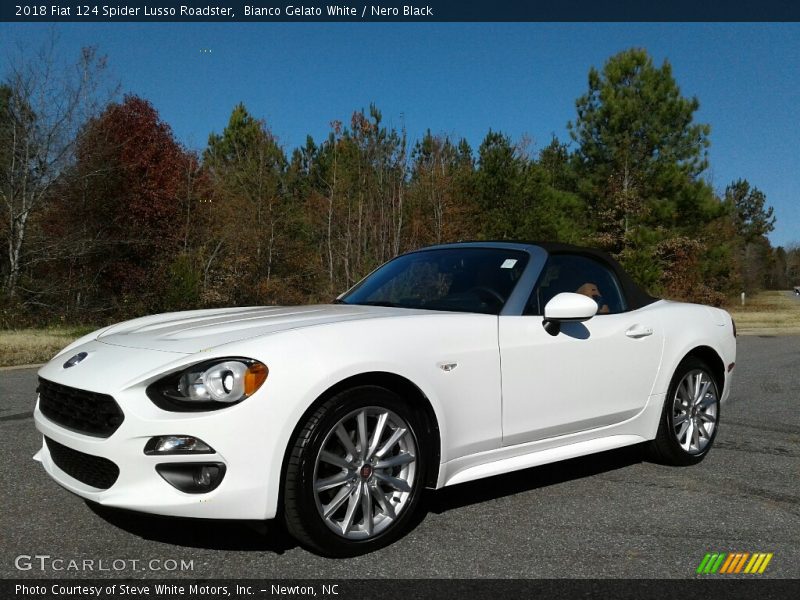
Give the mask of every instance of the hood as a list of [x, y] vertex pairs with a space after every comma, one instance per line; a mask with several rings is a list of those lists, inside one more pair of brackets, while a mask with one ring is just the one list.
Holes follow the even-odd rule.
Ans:
[[96, 339], [103, 343], [118, 346], [190, 354], [241, 340], [273, 334], [294, 329], [346, 321], [402, 316], [413, 314], [424, 314], [430, 311], [356, 305], [327, 304], [295, 307], [253, 307], [203, 310], [162, 314], [141, 318], [115, 325], [104, 331]]

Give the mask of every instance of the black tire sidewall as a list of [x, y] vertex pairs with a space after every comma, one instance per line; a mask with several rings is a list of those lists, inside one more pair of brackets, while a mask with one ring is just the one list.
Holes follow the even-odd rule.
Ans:
[[[376, 386], [361, 386], [338, 394], [323, 404], [321, 417], [312, 427], [308, 440], [301, 449], [297, 486], [297, 509], [302, 516], [303, 528], [317, 550], [326, 555], [343, 557], [360, 555], [388, 545], [403, 534], [419, 502], [425, 482], [426, 450], [422, 424], [419, 415], [398, 395], [384, 388]], [[317, 509], [313, 483], [316, 459], [322, 444], [331, 430], [342, 418], [356, 410], [365, 407], [378, 407], [390, 410], [406, 421], [414, 438], [417, 449], [417, 462], [411, 497], [395, 522], [377, 536], [368, 540], [350, 540], [336, 534], [326, 525]]]
[[[663, 430], [665, 440], [673, 457], [681, 464], [695, 464], [701, 461], [708, 453], [712, 447], [718, 432], [720, 424], [721, 404], [721, 382], [717, 381], [708, 365], [703, 361], [694, 357], [688, 357], [681, 362], [676, 370], [670, 383], [667, 396], [665, 400], [661, 426]], [[717, 402], [717, 416], [714, 429], [707, 445], [701, 453], [693, 454], [688, 452], [682, 448], [673, 429], [672, 420], [673, 403], [678, 386], [686, 374], [694, 370], [702, 370], [709, 378], [715, 387]]]

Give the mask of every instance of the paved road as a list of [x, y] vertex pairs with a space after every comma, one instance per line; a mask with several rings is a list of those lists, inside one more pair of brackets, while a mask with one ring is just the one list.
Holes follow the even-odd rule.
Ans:
[[[275, 526], [260, 532], [244, 524], [174, 520], [95, 509], [52, 483], [31, 459], [41, 442], [33, 427], [31, 408], [36, 384], [34, 370], [0, 371], [0, 455], [3, 467], [0, 482], [0, 577], [63, 576], [65, 572], [14, 569], [15, 556], [45, 554], [68, 560], [104, 560], [107, 569], [114, 558], [147, 562], [152, 559], [193, 561], [193, 570], [171, 576], [296, 578], [315, 577], [690, 577], [706, 551], [764, 551], [776, 554], [764, 576], [800, 578], [800, 416], [800, 337], [740, 337], [734, 394], [724, 410], [715, 449], [700, 466], [673, 469], [643, 461], [637, 448], [625, 449], [428, 493], [424, 500], [427, 510], [414, 530], [395, 545], [368, 556], [346, 560], [323, 559], [298, 547]], [[127, 566], [121, 571], [66, 573], [70, 576], [167, 576], [164, 572], [136, 571]]]

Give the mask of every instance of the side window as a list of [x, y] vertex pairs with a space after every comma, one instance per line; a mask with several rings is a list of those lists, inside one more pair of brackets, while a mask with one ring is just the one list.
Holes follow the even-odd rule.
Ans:
[[570, 292], [584, 294], [598, 301], [598, 314], [613, 314], [623, 312], [628, 309], [619, 284], [613, 271], [597, 260], [586, 256], [573, 254], [558, 254], [550, 256], [528, 302], [525, 315], [542, 315], [544, 307], [550, 299], [561, 292]]

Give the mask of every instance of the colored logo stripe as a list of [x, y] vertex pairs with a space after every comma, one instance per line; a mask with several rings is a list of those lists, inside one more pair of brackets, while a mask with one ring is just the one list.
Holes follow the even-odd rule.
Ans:
[[734, 559], [738, 559], [738, 554], [734, 553], [729, 553], [719, 572], [722, 573], [728, 573], [731, 565], [734, 561]]
[[740, 572], [744, 566], [745, 562], [750, 555], [751, 554], [744, 552], [746, 553], [733, 553], [729, 555], [729, 559], [723, 567], [720, 573], [732, 574]]
[[705, 572], [705, 569], [708, 564], [710, 560], [711, 554], [707, 553], [697, 568], [696, 573], [700, 574]]
[[751, 574], [761, 574], [765, 571], [773, 556], [773, 553], [761, 553], [736, 552], [732, 553], [706, 553], [695, 572], [699, 574], [736, 574], [740, 573]]
[[726, 556], [726, 553], [707, 553], [697, 569], [697, 573], [713, 574], [717, 572]]
[[758, 574], [763, 573], [767, 566], [773, 555], [772, 553], [767, 554], [763, 553], [754, 554], [744, 571], [746, 573]]

